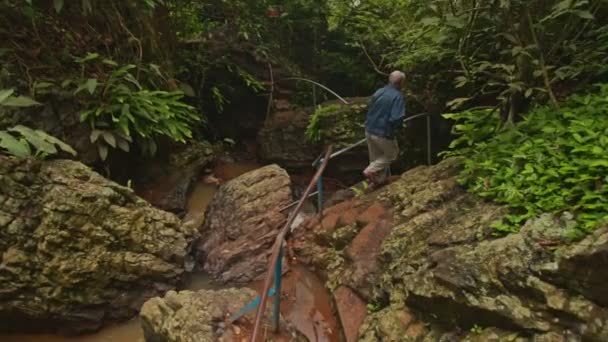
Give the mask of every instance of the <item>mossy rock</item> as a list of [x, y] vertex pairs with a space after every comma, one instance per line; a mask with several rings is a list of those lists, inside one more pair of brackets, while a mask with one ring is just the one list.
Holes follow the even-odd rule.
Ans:
[[318, 107], [311, 116], [306, 134], [309, 141], [326, 145], [333, 145], [335, 149], [344, 148], [359, 141], [365, 137], [365, 117], [367, 112], [368, 102], [368, 98], [353, 98], [349, 104], [330, 102], [325, 103]]

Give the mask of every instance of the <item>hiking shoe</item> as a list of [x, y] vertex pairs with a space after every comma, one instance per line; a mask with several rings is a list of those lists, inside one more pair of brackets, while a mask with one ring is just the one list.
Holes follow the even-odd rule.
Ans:
[[377, 184], [378, 182], [376, 177], [374, 173], [366, 171], [364, 171], [363, 174], [372, 184]]

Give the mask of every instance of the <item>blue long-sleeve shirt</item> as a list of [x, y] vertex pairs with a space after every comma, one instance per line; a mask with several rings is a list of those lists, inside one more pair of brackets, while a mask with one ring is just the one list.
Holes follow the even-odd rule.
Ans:
[[374, 92], [369, 105], [365, 124], [367, 133], [391, 139], [395, 137], [395, 131], [402, 123], [405, 117], [405, 100], [400, 90], [390, 84]]

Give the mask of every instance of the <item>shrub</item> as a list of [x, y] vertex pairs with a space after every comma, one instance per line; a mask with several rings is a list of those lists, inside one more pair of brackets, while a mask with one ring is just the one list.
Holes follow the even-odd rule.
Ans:
[[543, 212], [559, 214], [568, 211], [574, 215], [578, 225], [570, 234], [574, 238], [584, 236], [608, 218], [608, 85], [603, 84], [596, 93], [570, 96], [559, 111], [546, 107], [540, 107], [530, 112], [523, 121], [507, 128], [499, 128], [497, 114], [489, 110], [471, 111], [445, 115], [458, 123], [454, 127], [454, 133], [460, 137], [452, 143], [453, 150], [447, 154], [467, 156], [460, 181], [476, 194], [508, 205], [513, 210], [503, 222], [496, 222], [495, 227], [499, 233], [516, 232], [524, 221]]
[[[182, 101], [184, 94], [180, 91], [146, 90], [137, 80], [131, 71], [136, 69], [136, 65], [127, 65], [120, 67], [116, 66], [107, 79], [102, 81], [92, 78], [79, 80], [75, 85], [74, 94], [82, 94], [85, 108], [80, 115], [80, 120], [89, 124], [92, 130], [91, 137], [91, 142], [97, 144], [100, 157], [105, 160], [108, 154], [109, 147], [117, 148], [129, 153], [131, 143], [138, 139], [143, 153], [153, 155], [156, 150], [155, 138], [159, 136], [165, 136], [177, 142], [183, 142], [192, 137], [192, 127], [202, 122], [203, 118], [196, 109]], [[108, 64], [113, 61], [103, 60]], [[70, 80], [65, 84], [69, 86]]]

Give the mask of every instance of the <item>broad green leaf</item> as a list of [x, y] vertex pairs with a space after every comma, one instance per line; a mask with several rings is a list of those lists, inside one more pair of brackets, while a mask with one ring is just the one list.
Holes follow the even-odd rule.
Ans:
[[43, 89], [48, 88], [54, 86], [54, 84], [50, 82], [44, 81], [39, 81], [41, 82], [37, 82], [34, 84], [34, 88], [39, 89]]
[[107, 131], [103, 131], [102, 135], [104, 139], [107, 144], [114, 148], [116, 148], [116, 139], [112, 133]]
[[573, 12], [579, 17], [583, 19], [591, 20], [595, 19], [594, 15], [590, 12], [588, 11], [578, 10], [577, 10]]
[[54, 0], [54, 7], [56, 12], [59, 13], [60, 13], [63, 8], [64, 4], [64, 0]]
[[107, 159], [108, 155], [108, 149], [107, 145], [103, 144], [98, 144], [98, 152], [100, 157], [102, 161], [105, 161]]
[[86, 81], [86, 87], [89, 92], [91, 95], [94, 94], [95, 91], [97, 87], [98, 83], [97, 79], [93, 78], [91, 78]]
[[80, 84], [74, 92], [73, 94], [76, 95], [82, 91], [86, 89], [87, 89], [88, 86], [86, 81]]
[[85, 57], [80, 58], [76, 58], [75, 61], [78, 63], [85, 63], [96, 59], [100, 57], [100, 55], [101, 54], [88, 52], [85, 56]]
[[57, 145], [61, 150], [70, 154], [73, 156], [77, 156], [77, 153], [71, 146], [59, 139], [42, 131], [38, 130], [33, 131], [40, 136], [42, 138], [53, 144]]
[[39, 135], [36, 131], [26, 126], [19, 125], [9, 129], [9, 131], [18, 133], [22, 135], [24, 139], [32, 145], [38, 151], [51, 155], [56, 154], [57, 150], [53, 143], [51, 143], [44, 138]]
[[94, 110], [85, 110], [87, 111], [82, 111], [80, 114], [80, 122], [82, 122], [86, 121], [89, 117], [89, 116], [95, 112]]
[[14, 93], [14, 90], [12, 89], [4, 89], [0, 90], [0, 105]]
[[118, 62], [117, 64], [114, 60], [109, 59], [105, 58], [107, 59], [103, 59], [102, 62], [103, 63], [107, 65], [114, 66], [118, 66]]
[[123, 139], [118, 139], [117, 142], [118, 147], [125, 152], [130, 152], [130, 143]]
[[0, 131], [0, 147], [6, 150], [10, 154], [17, 157], [24, 158], [31, 156], [31, 150], [26, 142], [20, 141], [10, 134], [5, 131]]
[[448, 102], [446, 105], [450, 108], [452, 109], [456, 109], [463, 105], [465, 103], [471, 99], [467, 97], [468, 98], [457, 98]]
[[572, 6], [574, 0], [563, 0], [558, 3], [554, 5], [554, 11], [562, 11], [566, 10]]
[[92, 131], [90, 135], [90, 139], [91, 143], [96, 143], [98, 139], [102, 132], [103, 131], [99, 130], [96, 129]]
[[3, 106], [12, 107], [29, 107], [41, 105], [42, 104], [28, 97], [24, 96], [19, 96], [17, 97], [10, 97], [4, 100], [1, 105]]
[[130, 114], [130, 105], [126, 103], [124, 105], [123, 103], [121, 110], [121, 115], [123, 116], [127, 116], [127, 118]]
[[140, 90], [143, 89], [143, 88], [136, 78], [132, 75], [129, 73], [127, 73], [124, 77], [127, 81], [135, 85], [139, 91]]
[[608, 159], [600, 159], [596, 160], [593, 160], [588, 163], [590, 167], [608, 167]]

